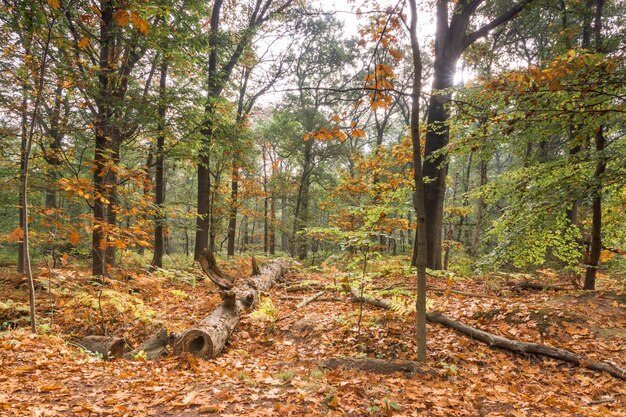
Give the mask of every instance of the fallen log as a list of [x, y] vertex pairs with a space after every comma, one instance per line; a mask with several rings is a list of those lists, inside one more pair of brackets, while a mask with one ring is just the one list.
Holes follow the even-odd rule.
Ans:
[[[258, 274], [251, 277], [244, 283], [227, 290], [225, 285], [219, 285], [223, 290], [220, 294], [223, 301], [217, 308], [192, 328], [184, 331], [174, 344], [174, 354], [179, 354], [183, 352], [188, 352], [206, 359], [214, 358], [220, 354], [243, 313], [254, 308], [259, 298], [259, 293], [267, 291], [277, 282], [281, 281], [288, 266], [287, 260], [276, 260], [263, 268]], [[213, 280], [215, 278], [221, 281], [226, 276], [219, 269], [216, 263], [212, 263], [209, 277]], [[220, 284], [233, 282], [227, 279]]]
[[177, 338], [176, 333], [168, 333], [165, 328], [161, 328], [149, 338], [137, 349], [125, 354], [123, 358], [131, 359], [141, 352], [142, 352], [146, 359], [151, 360], [156, 360], [171, 353], [171, 348]]
[[543, 291], [551, 290], [554, 291], [563, 291], [572, 290], [572, 289], [556, 285], [550, 284], [545, 284], [525, 281], [523, 282], [514, 283], [513, 288], [514, 291], [519, 291], [529, 289]]
[[[426, 318], [429, 322], [441, 324], [454, 329], [463, 334], [487, 344], [492, 347], [508, 350], [517, 353], [521, 353], [534, 354], [549, 357], [571, 363], [588, 369], [606, 372], [615, 377], [626, 380], [626, 370], [621, 368], [614, 364], [603, 361], [593, 361], [586, 357], [564, 349], [549, 346], [537, 343], [517, 341], [493, 334], [468, 325], [453, 319], [439, 312], [435, 312], [426, 314]], [[391, 309], [389, 302], [385, 300], [367, 296], [360, 297], [358, 290], [352, 287], [350, 291], [353, 298], [357, 301], [366, 303], [384, 309]]]
[[[462, 291], [449, 288], [427, 287], [427, 292], [442, 293], [451, 293], [465, 296], [469, 297], [484, 298], [494, 298], [487, 294], [482, 294]], [[416, 291], [416, 286], [398, 286], [390, 285], [390, 286], [379, 288], [374, 288], [374, 290], [379, 291], [386, 291], [394, 289], [399, 289], [411, 291]]]
[[103, 336], [94, 335], [90, 336], [86, 336], [78, 342], [78, 345], [91, 352], [100, 354], [105, 359], [119, 358], [123, 357], [128, 350], [128, 347], [125, 339], [113, 336]]
[[392, 374], [399, 371], [407, 376], [412, 376], [419, 374], [426, 373], [425, 369], [421, 367], [419, 363], [411, 361], [389, 361], [380, 359], [370, 358], [331, 357], [321, 362], [319, 366], [333, 370], [338, 368], [355, 369], [367, 372], [381, 374]]

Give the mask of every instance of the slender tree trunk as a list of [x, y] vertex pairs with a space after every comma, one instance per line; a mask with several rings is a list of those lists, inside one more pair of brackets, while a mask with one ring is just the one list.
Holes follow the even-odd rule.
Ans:
[[[118, 218], [117, 214], [119, 209], [119, 198], [117, 189], [119, 180], [117, 170], [110, 167], [106, 169], [106, 193], [108, 202], [105, 216], [109, 233], [109, 238], [105, 251], [105, 263], [111, 267], [116, 267], [116, 247], [110, 239], [118, 239]], [[110, 146], [110, 162], [113, 167], [118, 167], [120, 160], [120, 149], [121, 139], [118, 135], [114, 135], [113, 138], [107, 138], [108, 141], [114, 141]]]
[[37, 82], [33, 107], [33, 111], [27, 136], [23, 135], [21, 139], [21, 151], [23, 164], [21, 173], [20, 208], [21, 216], [24, 221], [22, 245], [24, 265], [24, 271], [27, 276], [29, 295], [29, 310], [31, 329], [33, 333], [37, 332], [36, 322], [35, 295], [34, 281], [32, 273], [29, 246], [28, 198], [28, 186], [29, 164], [32, 147], [35, 125], [38, 118], [38, 112], [42, 96], [49, 48], [52, 34], [52, 26], [54, 25], [55, 19], [48, 20], [47, 35], [42, 56]]
[[228, 238], [227, 247], [227, 252], [228, 256], [234, 256], [235, 252], [236, 231], [236, 227], [238, 206], [238, 182], [239, 170], [237, 164], [233, 163], [232, 171], [231, 188], [231, 203], [229, 213]]
[[[481, 195], [478, 200], [477, 204], [476, 215], [476, 220], [470, 248], [470, 255], [474, 260], [477, 256], [482, 226], [483, 214], [485, 206], [485, 201], [483, 196]], [[481, 159], [479, 163], [480, 175], [480, 188], [487, 184], [487, 173], [488, 163], [486, 159]]]
[[[592, 211], [592, 225], [591, 246], [589, 256], [589, 262], [586, 269], [584, 285], [583, 289], [595, 290], [596, 277], [602, 249], [602, 199], [603, 177], [606, 170], [606, 159], [604, 152], [606, 143], [603, 126], [597, 128], [594, 139], [596, 154], [598, 159], [594, 176]], [[602, 26], [603, 0], [596, 0], [596, 7], [594, 19], [595, 23], [594, 27], [595, 37], [595, 48], [597, 52], [602, 52], [602, 35], [601, 37]]]
[[287, 200], [284, 194], [281, 198], [281, 251], [287, 253], [289, 250], [289, 235], [287, 231]]
[[168, 64], [167, 59], [163, 57], [160, 69], [158, 116], [158, 129], [155, 168], [155, 203], [156, 209], [154, 233], [154, 243], [153, 258], [151, 264], [151, 268], [163, 268], [164, 240], [165, 206], [165, 190], [164, 175], [165, 171], [164, 162], [164, 151], [166, 131], [167, 95], [167, 82]]
[[267, 166], [266, 147], [263, 143], [262, 155], [263, 161], [262, 169], [263, 167], [263, 180], [264, 202], [264, 220], [263, 243], [263, 250], [266, 255], [269, 251], [269, 202], [268, 185]]
[[269, 254], [274, 256], [275, 252], [276, 241], [275, 234], [276, 215], [275, 202], [275, 196], [272, 191], [270, 202], [270, 214], [269, 237]]
[[414, 190], [414, 207], [416, 212], [417, 228], [417, 235], [416, 244], [417, 248], [416, 265], [417, 269], [416, 282], [417, 287], [416, 304], [416, 318], [417, 344], [418, 350], [417, 361], [426, 361], [426, 275], [428, 242], [427, 238], [424, 179], [422, 169], [420, 136], [419, 127], [419, 103], [422, 85], [422, 68], [421, 55], [417, 35], [417, 7], [416, 0], [409, 0], [410, 8], [410, 34], [414, 74], [412, 90], [411, 121], [410, 130], [413, 149]]
[[209, 210], [210, 188], [209, 166], [210, 160], [208, 155], [201, 156], [201, 161], [198, 167], [198, 184], [197, 207], [196, 233], [195, 240], [194, 260], [199, 260], [203, 249], [208, 248], [209, 234]]
[[[24, 172], [27, 164], [26, 157], [26, 152], [25, 152], [28, 140], [28, 98], [26, 85], [22, 89], [21, 116], [21, 143], [20, 166], [20, 176]], [[27, 268], [25, 260], [25, 244], [24, 239], [21, 239], [18, 244], [18, 265], [17, 269], [19, 273], [27, 273]], [[27, 228], [27, 222], [26, 211], [23, 210], [22, 199], [20, 194], [19, 226], [23, 233]], [[26, 54], [30, 54], [28, 50]]]

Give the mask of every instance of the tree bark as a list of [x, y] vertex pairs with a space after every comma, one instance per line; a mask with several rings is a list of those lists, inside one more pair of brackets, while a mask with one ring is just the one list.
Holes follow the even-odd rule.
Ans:
[[78, 344], [83, 347], [88, 351], [101, 354], [104, 359], [121, 358], [128, 352], [126, 341], [123, 338], [111, 336], [88, 336], [80, 340]]
[[162, 268], [163, 264], [164, 247], [165, 197], [165, 189], [164, 174], [165, 170], [164, 163], [164, 151], [166, 131], [167, 95], [167, 83], [168, 63], [167, 58], [163, 57], [160, 69], [158, 115], [158, 130], [156, 151], [155, 172], [155, 200], [156, 210], [154, 232], [154, 243], [153, 258], [151, 264], [151, 268]]
[[237, 163], [233, 163], [231, 179], [231, 203], [229, 213], [228, 238], [227, 247], [227, 252], [228, 256], [234, 256], [235, 252], [236, 230], [237, 213], [238, 209], [237, 205], [238, 203], [237, 199], [238, 197], [238, 182], [239, 170], [236, 164]]
[[602, 126], [598, 128], [595, 137], [595, 143], [598, 160], [594, 176], [595, 186], [594, 184], [592, 208], [592, 224], [591, 245], [588, 264], [586, 270], [584, 285], [583, 289], [591, 290], [595, 289], [596, 276], [602, 248], [602, 180], [606, 167], [606, 158], [602, 155], [605, 145], [605, 140]]
[[427, 258], [429, 243], [427, 239], [427, 219], [425, 187], [422, 167], [419, 122], [420, 97], [422, 88], [422, 63], [419, 42], [417, 38], [417, 7], [416, 0], [409, 0], [410, 8], [410, 34], [412, 55], [413, 75], [411, 114], [410, 128], [412, 144], [414, 191], [413, 202], [416, 215], [417, 230], [415, 243], [416, 247], [415, 265], [417, 269], [416, 278], [417, 293], [416, 298], [416, 322], [417, 344], [417, 360], [421, 362], [426, 361], [426, 276]]

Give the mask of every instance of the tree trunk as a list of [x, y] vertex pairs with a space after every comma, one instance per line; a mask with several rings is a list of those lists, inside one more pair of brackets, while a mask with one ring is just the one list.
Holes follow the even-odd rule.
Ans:
[[153, 258], [151, 264], [151, 268], [162, 268], [163, 264], [164, 246], [165, 201], [164, 164], [164, 150], [166, 131], [167, 93], [167, 83], [168, 63], [166, 58], [163, 57], [160, 70], [159, 94], [158, 115], [158, 130], [156, 151], [155, 172], [155, 200], [156, 210], [154, 232], [154, 243]]
[[208, 248], [209, 234], [209, 208], [210, 188], [209, 165], [210, 159], [208, 155], [204, 155], [198, 167], [198, 184], [197, 207], [196, 231], [195, 240], [194, 259], [199, 260], [202, 250]]
[[[606, 168], [606, 157], [604, 156], [605, 140], [603, 126], [598, 126], [594, 137], [597, 161], [594, 176], [592, 212], [592, 225], [591, 246], [589, 256], [589, 261], [586, 270], [584, 285], [584, 289], [591, 290], [595, 289], [596, 276], [602, 248], [602, 198], [603, 178]], [[595, 48], [597, 52], [602, 52], [602, 39], [601, 35], [602, 27], [603, 0], [596, 0], [596, 8], [594, 18]]]
[[414, 75], [412, 89], [411, 121], [410, 128], [412, 144], [414, 189], [413, 202], [416, 214], [417, 229], [416, 240], [416, 255], [415, 262], [417, 270], [416, 279], [417, 292], [416, 301], [416, 316], [417, 360], [421, 362], [426, 361], [426, 274], [428, 247], [426, 220], [427, 219], [424, 177], [422, 170], [419, 117], [420, 101], [419, 103], [422, 87], [422, 65], [421, 54], [417, 37], [417, 7], [416, 0], [409, 0], [411, 17], [410, 22], [410, 34]]
[[605, 146], [605, 140], [602, 127], [599, 127], [596, 133], [595, 138], [596, 151], [599, 159], [597, 163], [594, 178], [595, 183], [593, 193], [594, 193], [592, 207], [592, 224], [591, 247], [589, 257], [589, 261], [586, 270], [584, 285], [584, 289], [591, 290], [595, 290], [596, 275], [599, 263], [602, 247], [602, 180], [606, 167], [606, 160], [602, 154]]
[[276, 240], [275, 233], [276, 235], [276, 230], [275, 226], [276, 222], [276, 214], [275, 201], [276, 197], [272, 191], [270, 202], [270, 214], [269, 237], [269, 255], [275, 255]]
[[233, 163], [232, 171], [231, 188], [231, 203], [229, 213], [228, 238], [227, 247], [227, 252], [228, 256], [234, 256], [235, 252], [236, 230], [236, 226], [238, 206], [238, 200], [237, 202], [238, 194], [238, 182], [239, 170], [236, 164]]
[[[476, 220], [470, 248], [470, 256], [474, 259], [477, 257], [478, 249], [481, 233], [483, 216], [483, 212], [485, 207], [485, 201], [483, 196], [481, 195], [478, 200], [477, 204], [476, 215]], [[480, 174], [480, 187], [486, 186], [487, 182], [487, 173], [488, 163], [486, 159], [481, 159], [479, 164]]]
[[531, 0], [522, 0], [480, 28], [468, 34], [469, 22], [477, 8], [483, 2], [463, 0], [456, 2], [449, 20], [449, 2], [439, 0], [436, 5], [435, 57], [432, 88], [433, 92], [430, 97], [428, 109], [427, 127], [423, 175], [431, 180], [425, 184], [425, 197], [428, 255], [428, 268], [439, 270], [442, 265], [442, 236], [443, 210], [445, 195], [445, 179], [448, 167], [444, 150], [449, 141], [449, 112], [448, 107], [452, 94], [446, 90], [452, 87], [457, 63], [464, 50], [477, 40], [489, 34], [490, 31], [514, 18]]

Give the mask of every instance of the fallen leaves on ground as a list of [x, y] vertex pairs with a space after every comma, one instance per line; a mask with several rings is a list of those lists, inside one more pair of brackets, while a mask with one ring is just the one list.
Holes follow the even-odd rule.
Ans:
[[[353, 370], [323, 370], [317, 364], [330, 356], [366, 356], [390, 359], [414, 359], [415, 353], [413, 318], [364, 306], [361, 334], [357, 340], [358, 306], [336, 288], [336, 269], [325, 272], [299, 272], [288, 275], [288, 284], [276, 287], [268, 294], [280, 318], [292, 312], [298, 302], [320, 290], [319, 286], [329, 286], [325, 296], [345, 301], [316, 300], [280, 323], [243, 316], [223, 356], [207, 361], [183, 355], [154, 361], [132, 360], [103, 361], [78, 349], [73, 342], [77, 338], [102, 331], [101, 309], [108, 333], [125, 337], [135, 347], [160, 325], [179, 331], [198, 321], [220, 302], [214, 286], [208, 281], [182, 280], [125, 272], [101, 285], [94, 284], [86, 271], [69, 270], [41, 270], [37, 279], [45, 284], [38, 292], [38, 315], [49, 327], [49, 334], [29, 335], [15, 308], [27, 304], [27, 295], [18, 275], [0, 271], [0, 297], [6, 308], [1, 309], [17, 328], [0, 335], [0, 415], [73, 416], [317, 416], [626, 416], [626, 384], [606, 374], [590, 371], [554, 360], [494, 350], [442, 326], [428, 325], [429, 373], [410, 378], [399, 375], [376, 375]], [[486, 277], [453, 281], [454, 290], [490, 295], [479, 299], [454, 293], [430, 294], [434, 307], [471, 325], [512, 338], [549, 344], [625, 366], [626, 354], [626, 296], [609, 289], [594, 292], [570, 291], [509, 291], [505, 281]], [[412, 286], [411, 278], [391, 274], [373, 281], [372, 286]], [[228, 271], [245, 280], [244, 261], [237, 259]], [[287, 294], [286, 286], [304, 281], [317, 283]], [[430, 277], [429, 285], [441, 287], [439, 280]], [[108, 291], [94, 306], [101, 292]]]

